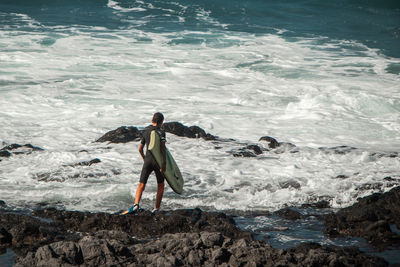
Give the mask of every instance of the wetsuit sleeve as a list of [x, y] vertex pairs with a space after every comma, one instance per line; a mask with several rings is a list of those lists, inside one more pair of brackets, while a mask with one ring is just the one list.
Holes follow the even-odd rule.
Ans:
[[141, 140], [141, 144], [144, 145], [145, 145], [146, 142], [145, 137], [145, 131], [142, 135]]

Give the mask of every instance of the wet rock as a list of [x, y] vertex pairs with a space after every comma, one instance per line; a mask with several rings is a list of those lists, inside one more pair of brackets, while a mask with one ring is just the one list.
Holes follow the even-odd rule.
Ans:
[[235, 157], [257, 157], [257, 155], [259, 155], [263, 153], [262, 149], [258, 145], [254, 145], [254, 144], [252, 145], [248, 145], [244, 147], [232, 151], [228, 151], [228, 153], [232, 154]]
[[1, 246], [5, 244], [10, 244], [12, 241], [12, 236], [5, 228], [1, 227], [0, 230], [0, 246]]
[[85, 161], [74, 164], [68, 165], [65, 165], [71, 167], [84, 166], [90, 166], [94, 164], [102, 162], [101, 161], [101, 160], [97, 158], [93, 159], [89, 161]]
[[345, 179], [349, 178], [349, 176], [341, 174], [342, 175], [338, 175], [334, 178], [339, 179]]
[[178, 136], [190, 138], [202, 138], [206, 140], [215, 140], [218, 138], [217, 137], [205, 132], [203, 129], [197, 126], [192, 126], [188, 127], [178, 122], [165, 122], [162, 127], [165, 131], [166, 132], [174, 134]]
[[0, 150], [0, 157], [10, 157], [11, 155], [12, 154], [8, 151], [4, 150]]
[[[110, 131], [103, 135], [103, 136], [96, 140], [96, 142], [124, 143], [132, 141], [138, 141], [142, 138], [143, 130], [140, 130], [136, 127], [132, 126], [128, 127], [126, 126], [122, 126], [114, 130]], [[206, 140], [215, 140], [219, 137], [217, 137], [205, 132], [203, 129], [197, 126], [192, 126], [188, 127], [178, 122], [165, 122], [162, 127], [166, 132], [174, 134], [178, 136], [190, 138], [202, 138]]]
[[301, 187], [300, 183], [296, 181], [292, 180], [290, 181], [280, 182], [279, 184], [281, 188], [285, 189], [288, 188], [300, 189]]
[[7, 146], [6, 146], [1, 149], [0, 150], [6, 150], [10, 151], [12, 150], [16, 150], [20, 148], [28, 148], [32, 150], [33, 151], [41, 151], [45, 150], [39, 147], [34, 146], [31, 144], [19, 145], [21, 144], [12, 144]]
[[110, 131], [103, 135], [103, 136], [96, 140], [96, 142], [100, 142], [121, 143], [126, 143], [132, 141], [138, 141], [140, 140], [142, 136], [142, 132], [137, 128], [132, 126], [128, 127], [126, 126], [122, 126], [114, 130]]
[[[65, 211], [48, 208], [25, 215], [0, 212], [0, 243], [13, 248], [17, 255], [15, 266], [180, 266], [245, 266], [249, 265], [260, 266], [323, 266], [327, 265], [338, 266], [387, 266], [386, 262], [376, 257], [366, 255], [356, 249], [323, 247], [315, 244], [302, 245], [297, 248], [285, 250], [273, 249], [268, 243], [253, 240], [250, 234], [239, 230], [229, 216], [216, 212], [204, 212], [198, 209], [192, 209], [163, 212], [153, 216], [150, 212], [143, 212], [138, 215], [123, 216], [114, 214]], [[380, 228], [384, 226], [379, 224], [375, 228]]]
[[299, 151], [299, 150], [294, 144], [290, 143], [286, 143], [281, 142], [279, 147], [274, 150], [274, 153], [278, 154], [287, 153], [298, 153]]
[[279, 210], [274, 213], [277, 214], [277, 215], [288, 220], [293, 220], [302, 219], [303, 217], [303, 215], [301, 213], [289, 208], [285, 208], [280, 210]]
[[359, 150], [357, 148], [348, 146], [338, 146], [329, 148], [325, 147], [321, 147], [318, 149], [328, 154], [338, 154], [342, 155], [350, 153], [354, 151]]
[[268, 136], [264, 136], [260, 138], [259, 141], [264, 141], [268, 142], [268, 147], [272, 149], [276, 148], [280, 146], [280, 144], [275, 138]]
[[343, 209], [334, 214], [333, 213], [326, 216], [324, 233], [329, 236], [346, 235], [361, 237], [365, 238], [369, 242], [376, 247], [383, 249], [391, 245], [400, 245], [400, 236], [391, 230], [390, 225], [395, 224], [399, 229], [400, 225], [400, 186], [399, 186], [385, 193], [378, 193], [362, 198], [358, 199], [358, 202], [351, 206]]
[[377, 191], [381, 191], [383, 188], [383, 184], [381, 183], [365, 183], [367, 184], [363, 184], [356, 187], [355, 190], [362, 191], [372, 190]]
[[304, 204], [300, 207], [305, 208], [311, 208], [309, 207], [313, 208], [320, 209], [330, 208], [330, 202], [326, 200], [322, 200], [314, 203], [310, 203]]
[[370, 153], [369, 156], [375, 158], [396, 158], [400, 156], [400, 154], [397, 152], [372, 152], [374, 153]]
[[30, 144], [21, 145], [19, 144], [12, 144], [7, 146], [6, 146], [1, 149], [0, 150], [0, 157], [8, 157], [12, 156], [12, 154], [18, 155], [19, 154], [29, 154], [35, 151], [42, 151], [43, 149], [39, 147], [34, 146]]

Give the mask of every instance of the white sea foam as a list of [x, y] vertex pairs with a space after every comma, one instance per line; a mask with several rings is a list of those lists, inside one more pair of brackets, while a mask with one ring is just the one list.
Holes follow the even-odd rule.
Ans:
[[[135, 192], [142, 163], [135, 143], [111, 145], [91, 143], [106, 132], [122, 125], [146, 126], [154, 111], [163, 111], [168, 121], [179, 121], [187, 125], [198, 125], [213, 134], [256, 144], [261, 136], [270, 135], [281, 141], [294, 143], [300, 148], [298, 153], [283, 153], [265, 152], [256, 158], [235, 158], [228, 152], [241, 147], [234, 143], [218, 144], [168, 135], [169, 147], [182, 169], [186, 182], [184, 195], [179, 196], [167, 189], [164, 202], [166, 208], [201, 206], [214, 209], [275, 209], [287, 205], [327, 199], [335, 208], [349, 205], [357, 198], [377, 190], [362, 185], [382, 183], [382, 190], [387, 190], [390, 184], [383, 177], [399, 175], [400, 163], [398, 158], [372, 156], [372, 152], [400, 150], [400, 95], [399, 76], [384, 71], [387, 66], [400, 60], [383, 56], [377, 51], [353, 42], [315, 38], [289, 42], [279, 35], [254, 36], [250, 34], [221, 31], [200, 32], [188, 31], [164, 34], [144, 32], [134, 28], [123, 30], [74, 26], [69, 28], [53, 27], [48, 31], [35, 32], [0, 30], [0, 122], [0, 135], [4, 144], [27, 143], [42, 147], [46, 151], [3, 158], [0, 164], [0, 198], [15, 206], [41, 202], [59, 203], [73, 209], [114, 211], [129, 205]], [[345, 154], [328, 153], [317, 147], [352, 146], [362, 149]], [[155, 179], [151, 178], [144, 196], [144, 205], [152, 206], [156, 189]], [[101, 163], [73, 168], [68, 165], [95, 158], [101, 159]], [[39, 181], [44, 176], [53, 178], [52, 182]], [[117, 3], [109, 1], [110, 8], [118, 8]], [[344, 174], [346, 179], [335, 178]], [[30, 18], [20, 17], [28, 23]], [[210, 16], [204, 11], [201, 16]]]

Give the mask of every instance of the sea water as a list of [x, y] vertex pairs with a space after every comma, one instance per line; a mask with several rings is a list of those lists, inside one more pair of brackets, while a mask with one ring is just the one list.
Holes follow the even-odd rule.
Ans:
[[[400, 183], [400, 158], [387, 156], [400, 150], [400, 7], [397, 1], [268, 1], [156, 1], [121, 0], [87, 1], [15, 1], [1, 0], [0, 8], [0, 145], [31, 143], [45, 150], [0, 159], [0, 199], [16, 209], [28, 209], [37, 205], [61, 206], [66, 209], [114, 212], [130, 207], [137, 186], [142, 164], [137, 142], [122, 144], [95, 143], [94, 141], [108, 131], [124, 125], [143, 127], [149, 124], [155, 111], [163, 112], [167, 121], [178, 121], [188, 126], [197, 125], [222, 138], [232, 138], [238, 141], [218, 144], [200, 139], [189, 139], [167, 134], [168, 146], [180, 167], [185, 180], [184, 194], [178, 195], [167, 187], [163, 201], [163, 209], [202, 207], [209, 210], [256, 210], [273, 211], [286, 206], [293, 206], [325, 200], [334, 208], [350, 206], [357, 198], [379, 191], [386, 191]], [[234, 158], [230, 151], [241, 148], [237, 142], [256, 144], [266, 149], [268, 144], [257, 141], [265, 135], [297, 145], [297, 153], [268, 151], [254, 158]], [[143, 199], [143, 207], [151, 208], [155, 199], [156, 179], [150, 178]], [[323, 148], [345, 146], [358, 148], [346, 153], [336, 153]], [[69, 166], [98, 157], [102, 162], [89, 166]], [[51, 182], [40, 181], [43, 176], [51, 177]]]

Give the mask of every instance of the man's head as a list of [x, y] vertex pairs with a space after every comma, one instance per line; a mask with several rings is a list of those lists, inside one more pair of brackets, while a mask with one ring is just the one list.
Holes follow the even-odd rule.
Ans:
[[152, 122], [158, 125], [159, 126], [161, 126], [164, 120], [164, 117], [162, 113], [158, 112], [154, 114], [153, 117]]

